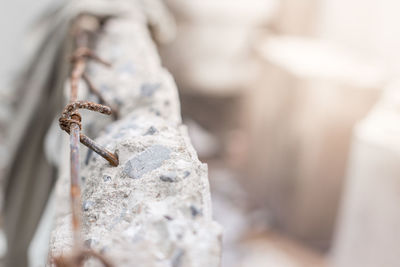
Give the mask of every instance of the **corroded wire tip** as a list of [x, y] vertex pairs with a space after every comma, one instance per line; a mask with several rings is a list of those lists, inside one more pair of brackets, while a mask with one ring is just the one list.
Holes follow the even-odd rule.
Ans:
[[85, 135], [81, 133], [80, 135], [80, 139], [81, 143], [88, 147], [108, 161], [111, 165], [115, 167], [119, 165], [119, 159], [117, 154], [109, 151]]

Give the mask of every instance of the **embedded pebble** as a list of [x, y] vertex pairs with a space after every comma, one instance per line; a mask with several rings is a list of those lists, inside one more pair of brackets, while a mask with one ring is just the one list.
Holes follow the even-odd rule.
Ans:
[[106, 182], [111, 181], [111, 176], [107, 175], [104, 175], [103, 177], [103, 181]]
[[153, 84], [149, 83], [146, 83], [141, 86], [141, 95], [146, 97], [150, 97], [153, 96], [154, 92], [160, 87], [160, 84], [158, 83]]
[[179, 248], [175, 251], [175, 252], [171, 260], [171, 266], [174, 267], [180, 267], [182, 262], [182, 259], [185, 253], [183, 249]]
[[191, 205], [190, 208], [192, 216], [195, 217], [200, 214], [202, 214], [202, 213], [198, 208], [193, 205]]
[[144, 135], [154, 135], [157, 131], [157, 129], [153, 126], [151, 126], [146, 132]]
[[161, 116], [161, 115], [160, 111], [152, 107], [148, 110], [153, 113], [157, 116]]
[[168, 215], [164, 215], [164, 219], [165, 218], [168, 220], [173, 220], [173, 218], [172, 217]]
[[171, 173], [164, 174], [159, 177], [160, 179], [161, 180], [165, 182], [176, 182], [177, 180], [177, 174], [174, 172], [169, 172]]
[[88, 149], [85, 160], [85, 165], [88, 165], [89, 162], [92, 154], [93, 152], [93, 150], [89, 149]]
[[83, 210], [86, 211], [87, 211], [94, 206], [95, 203], [92, 201], [84, 201], [82, 205]]

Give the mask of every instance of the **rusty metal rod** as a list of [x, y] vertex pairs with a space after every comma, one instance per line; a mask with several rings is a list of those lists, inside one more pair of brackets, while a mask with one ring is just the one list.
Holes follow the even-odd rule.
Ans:
[[70, 129], [70, 158], [71, 164], [70, 168], [71, 176], [71, 186], [70, 190], [72, 215], [72, 220], [73, 234], [74, 242], [76, 246], [80, 246], [81, 242], [80, 232], [81, 226], [81, 196], [79, 178], [79, 143], [80, 129], [77, 124], [73, 123]]
[[[81, 229], [81, 198], [79, 174], [80, 169], [79, 160], [79, 149], [80, 129], [80, 125], [76, 123], [71, 123], [70, 128], [70, 139], [71, 181], [70, 195], [71, 197], [72, 223], [74, 243], [76, 249], [82, 245], [80, 229]], [[70, 103], [76, 102], [77, 100], [79, 82], [84, 72], [86, 64], [85, 59], [82, 57], [74, 60], [70, 79], [71, 86]], [[78, 29], [76, 35], [76, 43], [77, 49], [88, 46], [89, 44], [88, 36], [82, 31]], [[80, 120], [80, 116], [74, 115], [73, 119]]]
[[102, 146], [95, 142], [91, 139], [85, 135], [81, 133], [80, 136], [80, 142], [86, 146], [91, 149], [98, 154], [108, 161], [112, 166], [118, 166], [119, 162], [118, 155], [115, 154], [110, 152]]
[[79, 107], [110, 115], [112, 111], [110, 107], [86, 101], [78, 101], [78, 86], [80, 81], [83, 77], [86, 66], [86, 59], [91, 58], [105, 65], [110, 65], [98, 57], [89, 49], [89, 33], [81, 28], [79, 19], [75, 26], [75, 35], [76, 49], [71, 61], [72, 67], [70, 78], [70, 83], [71, 87], [69, 104], [65, 108], [59, 120], [61, 129], [70, 134], [70, 164], [71, 183], [70, 192], [71, 202], [73, 239], [74, 245], [72, 255], [53, 258], [53, 261], [57, 267], [80, 267], [88, 257], [93, 257], [98, 259], [105, 266], [113, 266], [110, 262], [101, 255], [96, 252], [84, 249], [81, 234], [81, 228], [82, 222], [80, 180], [79, 141], [109, 161], [114, 166], [118, 166], [118, 156], [108, 151], [80, 132], [81, 130], [81, 117], [78, 111]]

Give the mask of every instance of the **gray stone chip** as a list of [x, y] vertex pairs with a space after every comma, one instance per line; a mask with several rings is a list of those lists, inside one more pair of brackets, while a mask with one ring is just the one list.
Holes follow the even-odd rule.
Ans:
[[161, 175], [160, 178], [163, 182], [176, 182], [177, 180], [177, 174], [174, 172], [169, 172], [169, 173]]
[[82, 208], [84, 211], [87, 211], [93, 207], [95, 203], [94, 202], [89, 200], [90, 201], [83, 201]]
[[153, 95], [158, 88], [159, 90], [160, 84], [158, 83], [146, 83], [141, 86], [141, 95], [146, 97], [150, 97], [153, 96]]
[[124, 168], [123, 172], [131, 178], [136, 179], [141, 178], [145, 174], [151, 171], [160, 167], [164, 161], [170, 158], [171, 149], [160, 145], [153, 145], [137, 156], [134, 157], [126, 162]]
[[144, 135], [154, 135], [157, 131], [157, 129], [153, 126], [151, 126], [146, 132]]

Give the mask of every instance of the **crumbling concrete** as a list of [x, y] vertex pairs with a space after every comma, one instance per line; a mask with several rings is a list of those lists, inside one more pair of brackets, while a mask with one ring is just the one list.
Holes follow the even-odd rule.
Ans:
[[[181, 124], [181, 120], [177, 90], [173, 80], [167, 71], [163, 69], [155, 47], [146, 26], [146, 18], [140, 10], [133, 10], [127, 15], [109, 19], [98, 39], [97, 53], [113, 64], [111, 70], [100, 66], [91, 65], [88, 74], [107, 100], [119, 109], [120, 119], [115, 122], [95, 114], [82, 113], [83, 129], [91, 136], [98, 136], [96, 141], [110, 150], [118, 153], [120, 163], [118, 167], [113, 167], [97, 154], [86, 151], [81, 153], [83, 233], [85, 245], [105, 255], [116, 266], [219, 266], [221, 250], [221, 228], [212, 220], [210, 196], [207, 172], [207, 166], [199, 161], [188, 137], [186, 127]], [[69, 207], [69, 173], [62, 168], [56, 191], [57, 211], [55, 227], [52, 232], [50, 244], [50, 255], [55, 256], [69, 252], [72, 244], [71, 223], [71, 213]], [[95, 266], [95, 260], [87, 262], [87, 266]], [[80, 98], [89, 99], [89, 95], [81, 95]], [[68, 146], [64, 141], [62, 146]], [[83, 87], [79, 90], [85, 92]]]

